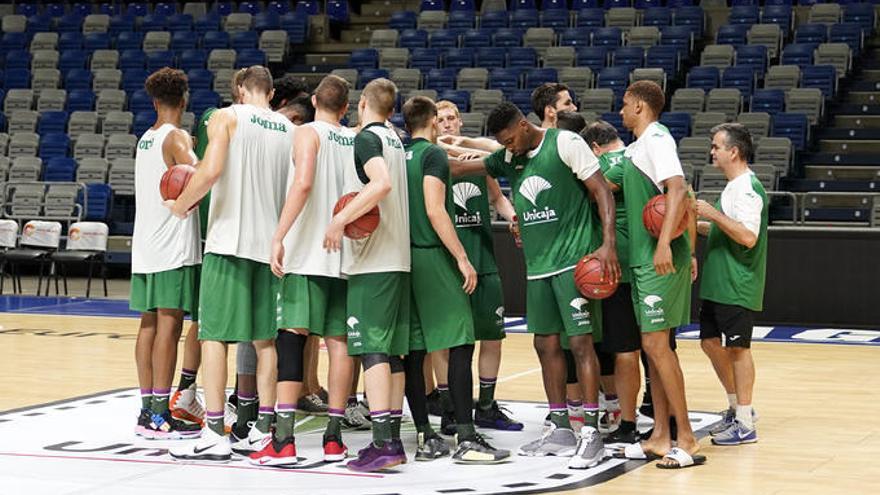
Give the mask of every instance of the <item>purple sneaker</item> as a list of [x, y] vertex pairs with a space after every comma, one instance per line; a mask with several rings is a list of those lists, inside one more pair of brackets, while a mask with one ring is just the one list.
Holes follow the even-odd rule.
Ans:
[[388, 441], [381, 447], [377, 447], [374, 443], [370, 443], [366, 449], [362, 449], [356, 459], [348, 462], [346, 466], [351, 470], [361, 472], [371, 472], [390, 468], [406, 462], [406, 457], [403, 453], [402, 447], [396, 447], [392, 441]]
[[403, 444], [401, 439], [392, 439], [390, 443], [392, 448], [393, 448], [395, 453], [401, 456], [402, 460], [401, 464], [406, 464], [408, 460], [406, 454]]
[[521, 431], [525, 425], [512, 419], [505, 414], [506, 409], [502, 408], [498, 405], [497, 401], [493, 401], [491, 406], [487, 409], [481, 409], [478, 405], [475, 409], [474, 420], [475, 425], [479, 427], [507, 431]]

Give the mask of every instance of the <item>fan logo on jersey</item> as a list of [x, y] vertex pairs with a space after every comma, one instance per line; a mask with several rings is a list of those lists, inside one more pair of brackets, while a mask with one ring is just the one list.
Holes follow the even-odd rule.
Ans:
[[659, 323], [665, 320], [665, 314], [663, 308], [656, 305], [664, 300], [659, 295], [648, 295], [643, 300], [644, 304], [649, 307], [645, 311], [645, 315], [652, 318], [651, 323]]
[[537, 206], [537, 200], [540, 193], [552, 188], [552, 184], [541, 176], [530, 176], [523, 181], [518, 190], [519, 195], [526, 199], [534, 208], [530, 210], [523, 211], [521, 216], [523, 221], [523, 226], [545, 223], [554, 222], [558, 220], [557, 211], [547, 206], [541, 209]]
[[[359, 324], [359, 320], [355, 316], [350, 316], [346, 321], [347, 326], [348, 328], [347, 335], [349, 339], [360, 339], [361, 335], [359, 331], [355, 328]], [[358, 341], [356, 341], [351, 343], [354, 347], [358, 347], [362, 344]]]
[[498, 306], [500, 307], [496, 308], [495, 313], [496, 314], [498, 318], [497, 323], [503, 326], [504, 322], [504, 306]]
[[570, 305], [574, 310], [572, 313], [572, 318], [577, 321], [578, 326], [590, 324], [590, 312], [584, 309], [589, 303], [587, 299], [579, 297], [571, 300]]
[[456, 227], [463, 227], [461, 228], [482, 226], [482, 218], [479, 211], [470, 211], [467, 207], [467, 202], [472, 198], [481, 196], [482, 194], [478, 186], [470, 182], [461, 182], [453, 185], [453, 200], [456, 205], [464, 211], [461, 215], [457, 213], [454, 216]]

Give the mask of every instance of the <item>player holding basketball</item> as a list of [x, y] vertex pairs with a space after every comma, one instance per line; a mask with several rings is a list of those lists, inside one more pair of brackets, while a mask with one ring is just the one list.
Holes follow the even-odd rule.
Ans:
[[[344, 173], [344, 192], [358, 191], [357, 196], [346, 204], [334, 217], [327, 228], [323, 244], [329, 251], [342, 251], [342, 272], [348, 276], [347, 318], [348, 350], [350, 355], [360, 357], [364, 371], [365, 390], [369, 400], [373, 441], [346, 465], [353, 471], [376, 471], [406, 462], [406, 455], [399, 434], [404, 388], [404, 368], [401, 356], [409, 351], [410, 257], [405, 148], [396, 133], [384, 124], [393, 114], [397, 92], [395, 84], [384, 78], [373, 79], [364, 89], [358, 105], [359, 122], [364, 124], [355, 139], [354, 166], [347, 166]], [[380, 212], [379, 226], [367, 238], [342, 240], [345, 227], [377, 206]]]
[[152, 74], [145, 83], [146, 92], [152, 97], [158, 118], [138, 142], [135, 163], [136, 214], [132, 239], [132, 270], [130, 308], [142, 313], [135, 351], [142, 406], [135, 433], [148, 438], [165, 439], [191, 438], [199, 434], [200, 426], [183, 422], [171, 416], [169, 409], [170, 388], [176, 363], [177, 349], [185, 313], [197, 320], [198, 282], [201, 255], [198, 217], [176, 219], [162, 204], [159, 185], [165, 171], [178, 164], [195, 165], [197, 160], [191, 149], [191, 139], [187, 132], [179, 128], [182, 114], [186, 107], [187, 79], [182, 71], [164, 68]]
[[260, 451], [250, 455], [251, 462], [258, 465], [294, 465], [298, 463], [294, 439], [294, 428], [296, 403], [303, 385], [304, 373], [304, 352], [309, 334], [323, 336], [329, 355], [329, 422], [323, 437], [324, 461], [341, 461], [348, 452], [342, 441], [341, 427], [352, 374], [353, 362], [347, 353], [345, 311], [346, 283], [341, 277], [341, 252], [326, 252], [321, 245], [325, 228], [332, 218], [333, 205], [342, 194], [344, 169], [354, 160], [354, 133], [338, 123], [348, 108], [349, 85], [344, 79], [331, 75], [322, 80], [312, 97], [316, 111], [316, 120], [296, 129], [294, 145], [294, 174], [289, 179], [288, 195], [272, 241], [271, 269], [281, 280], [277, 309], [278, 335], [276, 339], [278, 370], [276, 425], [273, 440]]
[[768, 201], [763, 186], [747, 164], [754, 150], [748, 129], [740, 124], [723, 124], [713, 128], [711, 153], [714, 165], [724, 173], [728, 181], [715, 207], [702, 199], [696, 202], [695, 212], [707, 221], [698, 222], [698, 230], [708, 238], [702, 271], [700, 296], [703, 300], [700, 315], [700, 335], [702, 348], [709, 358], [728, 396], [729, 406], [719, 427], [714, 430], [713, 443], [717, 445], [736, 445], [757, 442], [752, 406], [752, 391], [755, 379], [755, 368], [750, 349], [754, 312], [762, 310], [765, 282], [767, 249]]
[[223, 427], [227, 342], [252, 341], [257, 353], [257, 385], [260, 402], [258, 417], [248, 436], [249, 450], [260, 450], [271, 439], [269, 428], [274, 415], [276, 366], [274, 307], [276, 282], [269, 266], [271, 240], [284, 200], [284, 189], [291, 166], [292, 130], [288, 120], [270, 109], [269, 104], [272, 94], [272, 76], [266, 67], [252, 66], [244, 72], [239, 88], [242, 103], [217, 111], [209, 121], [209, 145], [202, 165], [171, 209], [176, 216], [185, 217], [190, 208], [213, 187], [210, 210], [205, 260], [202, 275], [202, 287], [212, 288], [201, 293], [200, 337], [204, 364], [207, 425], [200, 440], [170, 453], [177, 460], [203, 460], [225, 462], [230, 459], [232, 449]]
[[[668, 340], [675, 327], [689, 323], [692, 261], [689, 239], [684, 235], [672, 240], [672, 233], [687, 213], [687, 187], [672, 135], [657, 120], [665, 104], [665, 95], [658, 84], [648, 81], [640, 81], [628, 86], [620, 113], [624, 124], [637, 138], [624, 153], [622, 186], [629, 229], [631, 278], [633, 302], [641, 331], [641, 348], [649, 358], [655, 420], [653, 433], [645, 442], [628, 445], [623, 454], [628, 458], [664, 457], [657, 467], [677, 468], [705, 462], [705, 457], [696, 454], [700, 447], [692, 431], [688, 416], [683, 377], [677, 357]], [[666, 192], [666, 213], [659, 239], [653, 239], [642, 222], [643, 209], [650, 199]], [[678, 428], [677, 447], [672, 448], [669, 423], [663, 419], [672, 413]]]
[[[453, 173], [457, 175], [488, 173], [494, 177], [506, 176], [512, 183], [527, 270], [527, 316], [529, 332], [534, 334], [534, 345], [541, 363], [544, 385], [550, 407], [552, 425], [542, 437], [521, 447], [519, 455], [538, 456], [551, 455], [574, 456], [568, 466], [575, 468], [586, 468], [600, 463], [604, 456], [604, 448], [598, 432], [598, 408], [587, 415], [580, 441], [571, 426], [565, 400], [565, 361], [559, 338], [568, 338], [578, 364], [578, 374], [584, 386], [584, 395], [592, 404], [597, 402], [599, 368], [593, 345], [593, 332], [599, 337], [601, 329], [599, 302], [586, 300], [577, 290], [574, 280], [574, 266], [587, 253], [592, 253], [601, 263], [606, 277], [616, 282], [619, 276], [619, 267], [615, 251], [614, 206], [613, 196], [600, 172], [598, 161], [582, 139], [572, 132], [539, 128], [529, 123], [515, 105], [506, 101], [493, 109], [488, 118], [488, 130], [504, 147], [483, 160], [453, 161]], [[602, 225], [601, 232], [595, 220], [590, 196], [596, 200]]]

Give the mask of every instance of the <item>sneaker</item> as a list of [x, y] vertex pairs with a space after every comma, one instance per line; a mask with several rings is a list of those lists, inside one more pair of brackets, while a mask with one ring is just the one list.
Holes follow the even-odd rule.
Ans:
[[169, 408], [173, 417], [179, 420], [197, 424], [200, 426], [204, 426], [205, 409], [199, 400], [196, 390], [196, 385], [192, 384], [191, 386], [183, 390], [179, 389], [174, 393], [169, 403]]
[[255, 426], [251, 426], [246, 436], [241, 434], [241, 432], [236, 432], [237, 428], [233, 427], [232, 443], [231, 448], [234, 453], [244, 456], [248, 456], [253, 453], [261, 451], [272, 439], [272, 433], [268, 432], [264, 433], [258, 430]]
[[235, 425], [237, 421], [237, 406], [232, 403], [227, 401], [225, 405], [224, 412], [224, 428], [227, 434], [231, 432], [233, 425]]
[[716, 445], [727, 446], [739, 445], [743, 444], [754, 443], [758, 441], [756, 429], [754, 426], [750, 429], [746, 427], [738, 420], [734, 420], [733, 424], [726, 430], [715, 435], [712, 439], [712, 443]]
[[346, 466], [349, 470], [360, 472], [371, 472], [390, 468], [405, 463], [406, 459], [405, 455], [401, 454], [396, 446], [392, 445], [393, 442], [388, 441], [381, 447], [377, 446], [372, 442], [365, 448], [360, 451], [357, 458], [348, 462]]
[[273, 438], [259, 451], [251, 453], [248, 457], [251, 464], [259, 466], [268, 466], [285, 467], [297, 465], [299, 461], [297, 457], [294, 436], [290, 436], [281, 441], [279, 441]]
[[329, 404], [329, 393], [325, 388], [321, 387], [320, 387], [318, 392], [314, 395], [316, 395], [320, 398], [323, 403], [328, 404]]
[[603, 438], [603, 442], [607, 445], [616, 444], [632, 444], [640, 441], [640, 437], [637, 430], [633, 430], [625, 432], [620, 428], [618, 428], [609, 433]]
[[504, 413], [510, 411], [498, 405], [497, 401], [493, 401], [490, 407], [487, 409], [476, 408], [474, 414], [474, 424], [479, 427], [488, 428], [506, 431], [521, 431], [525, 425], [512, 419]]
[[577, 436], [573, 430], [567, 429], [559, 428], [551, 424], [551, 427], [538, 439], [520, 447], [518, 451], [518, 455], [525, 456], [545, 456], [552, 455], [564, 457], [568, 457], [572, 456], [576, 453], [578, 444]]
[[585, 469], [593, 467], [599, 464], [605, 456], [605, 448], [598, 431], [594, 428], [584, 426], [581, 431], [581, 438], [578, 444], [576, 453], [570, 460], [568, 464], [568, 469]]
[[150, 409], [142, 408], [139, 413], [135, 429], [135, 435], [143, 437], [148, 438], [152, 437], [150, 429], [151, 416]]
[[186, 462], [189, 461], [208, 461], [212, 462], [225, 463], [231, 461], [231, 450], [228, 436], [218, 434], [209, 428], [204, 428], [199, 439], [184, 446], [169, 450], [169, 454], [174, 460]]
[[370, 429], [370, 422], [367, 416], [365, 416], [362, 409], [359, 404], [356, 403], [346, 406], [344, 416], [342, 421], [343, 425], [349, 428], [359, 430]]
[[441, 417], [441, 432], [443, 435], [452, 436], [457, 432], [456, 423], [453, 411], [444, 411]]
[[444, 457], [449, 455], [451, 451], [449, 445], [440, 436], [435, 433], [430, 436], [426, 437], [425, 434], [420, 432], [418, 438], [417, 448], [415, 456], [415, 461], [429, 461]]
[[341, 440], [334, 435], [330, 435], [323, 438], [324, 461], [329, 462], [336, 462], [344, 460], [347, 456], [348, 452], [347, 448]]
[[429, 415], [438, 416], [442, 416], [442, 406], [439, 392], [436, 388], [426, 395], [428, 413]]
[[307, 415], [320, 416], [326, 416], [328, 413], [328, 406], [317, 394], [309, 394], [299, 399], [296, 406], [297, 411]]
[[729, 408], [721, 413], [722, 417], [721, 421], [714, 426], [714, 427], [710, 429], [709, 434], [713, 436], [720, 434], [728, 430], [734, 422], [736, 414], [734, 408]]
[[601, 415], [599, 419], [599, 431], [605, 433], [612, 432], [618, 428], [622, 411], [618, 410], [605, 410]]
[[202, 428], [197, 424], [183, 422], [172, 417], [170, 411], [165, 411], [163, 414], [151, 414], [150, 423], [148, 427], [150, 431], [146, 438], [162, 440], [170, 440], [194, 438], [198, 437], [201, 433]]
[[390, 441], [392, 449], [395, 453], [402, 456], [402, 464], [406, 464], [408, 461], [403, 444], [401, 439], [397, 438]]
[[549, 412], [545, 417], [543, 423], [543, 425], [546, 427], [550, 427], [552, 424], [551, 415]]
[[459, 441], [456, 434], [457, 449], [452, 458], [454, 462], [464, 464], [494, 464], [502, 462], [510, 456], [510, 451], [495, 448], [488, 443], [483, 436], [475, 433], [475, 437]]

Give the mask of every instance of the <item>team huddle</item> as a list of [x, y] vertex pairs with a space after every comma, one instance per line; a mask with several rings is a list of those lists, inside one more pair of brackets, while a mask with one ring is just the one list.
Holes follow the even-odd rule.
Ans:
[[[279, 103], [268, 68], [256, 66], [239, 71], [232, 82], [234, 104], [202, 117], [195, 149], [179, 122], [186, 105], [186, 75], [166, 67], [145, 82], [157, 111], [157, 122], [140, 138], [136, 158], [136, 216], [132, 247], [132, 309], [142, 312], [136, 355], [142, 405], [135, 432], [146, 438], [194, 439], [169, 452], [175, 460], [228, 462], [234, 453], [262, 466], [296, 466], [295, 416], [308, 383], [310, 336], [323, 337], [329, 355], [327, 425], [323, 438], [324, 461], [335, 462], [348, 458], [343, 429], [371, 427], [373, 440], [346, 463], [354, 471], [374, 472], [408, 462], [400, 431], [404, 397], [417, 432], [416, 461], [450, 457], [463, 465], [508, 462], [512, 452], [495, 447], [477, 429], [519, 431], [524, 425], [507, 415], [494, 398], [504, 336], [502, 290], [492, 242], [491, 211], [508, 221], [526, 260], [526, 318], [540, 364], [549, 410], [541, 436], [517, 449], [518, 456], [565, 456], [571, 469], [587, 469], [608, 458], [659, 459], [658, 467], [676, 469], [706, 462], [688, 419], [683, 375], [675, 351], [674, 328], [690, 323], [691, 285], [697, 276], [696, 235], [708, 235], [701, 285], [701, 339], [730, 401], [722, 422], [713, 429], [713, 444], [732, 445], [757, 441], [751, 397], [755, 371], [749, 351], [753, 313], [761, 309], [766, 261], [768, 199], [748, 165], [753, 147], [747, 130], [733, 123], [713, 128], [712, 160], [730, 179], [716, 206], [692, 197], [670, 133], [657, 120], [666, 102], [661, 88], [652, 82], [634, 82], [625, 93], [621, 115], [636, 139], [626, 147], [608, 122], [583, 122], [565, 85], [548, 83], [535, 90], [531, 104], [543, 125], [533, 125], [513, 103], [501, 103], [487, 115], [487, 133], [495, 139], [460, 136], [462, 122], [455, 104], [415, 95], [401, 106], [409, 144], [390, 123], [398, 96], [393, 82], [377, 78], [366, 85], [358, 103], [358, 129], [341, 124], [348, 111], [349, 83], [330, 74], [310, 94]], [[586, 255], [598, 261], [604, 278], [618, 288], [602, 301], [582, 295], [575, 281], [575, 267]], [[165, 171], [179, 164], [197, 167], [178, 197], [163, 201], [158, 185]], [[231, 415], [225, 394], [228, 343], [237, 343], [237, 406]], [[641, 219], [646, 203], [665, 194], [665, 216], [656, 238]], [[195, 322], [187, 335], [180, 386], [170, 398], [178, 344], [185, 313]], [[642, 357], [648, 388], [639, 411], [655, 419], [653, 429], [643, 434], [635, 429]], [[473, 400], [473, 360], [478, 341], [479, 399]], [[204, 409], [194, 392], [197, 369], [202, 377]], [[358, 403], [355, 392], [362, 369], [365, 401]], [[433, 430], [428, 413], [441, 415], [440, 431]], [[510, 199], [503, 194], [498, 178], [511, 185]], [[682, 221], [689, 225], [683, 235], [675, 231]]]

